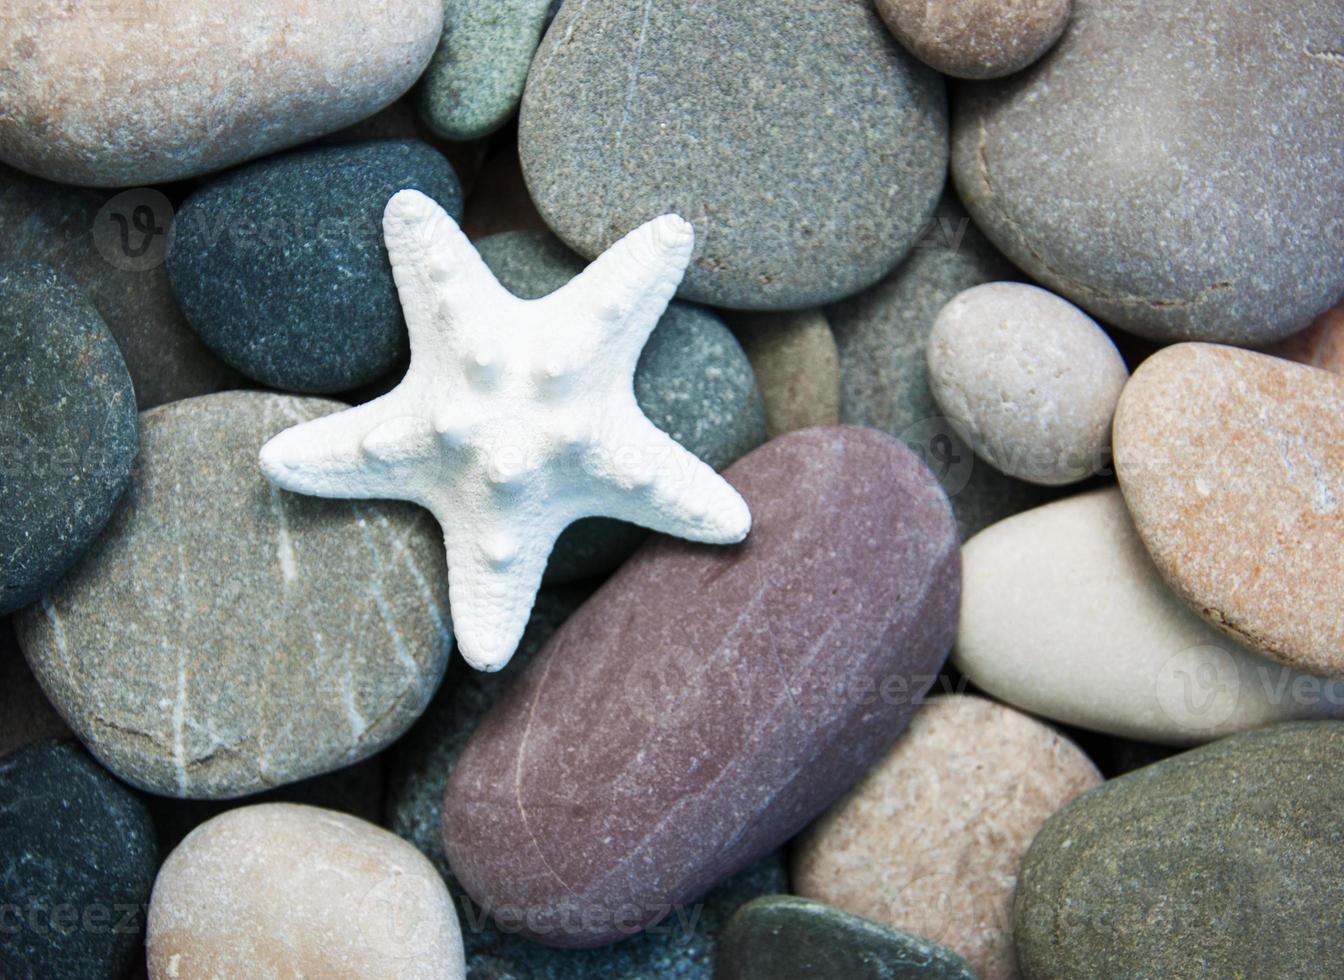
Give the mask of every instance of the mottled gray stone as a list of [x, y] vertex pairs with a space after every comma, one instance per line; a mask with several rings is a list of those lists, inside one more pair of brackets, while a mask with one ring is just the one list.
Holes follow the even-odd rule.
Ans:
[[177, 402], [142, 414], [142, 451], [125, 498], [100, 542], [43, 601], [18, 618], [19, 642], [45, 691], [96, 757], [126, 781], [164, 795], [214, 799], [244, 795], [344, 766], [378, 751], [405, 731], [428, 703], [442, 675], [451, 642], [442, 539], [430, 514], [407, 504], [335, 501], [289, 494], [266, 483], [255, 459], [263, 441], [289, 425], [339, 410], [337, 402], [239, 391]]
[[641, 3], [636, 0], [591, 0], [562, 6], [534, 59], [521, 107], [519, 141], [524, 172], [539, 211], [558, 236], [584, 255], [592, 257], [638, 224], [661, 213], [676, 212], [695, 225], [696, 249], [680, 293], [686, 298], [735, 309], [787, 309], [828, 303], [874, 283], [907, 253], [946, 179], [947, 127], [943, 80], [899, 47], [868, 3], [795, 0], [716, 4]]
[[736, 912], [724, 932], [715, 960], [715, 980], [975, 980], [975, 975], [962, 957], [938, 944], [843, 911], [821, 902], [790, 896], [770, 896], [752, 900]]
[[[766, 440], [764, 405], [746, 353], [722, 321], [708, 309], [673, 301], [651, 335], [638, 361], [634, 381], [635, 395], [641, 409], [652, 422], [718, 471]], [[510, 232], [485, 238], [476, 243], [483, 258], [505, 288], [524, 298], [536, 298], [558, 289], [581, 271], [586, 263], [553, 236], [542, 232]], [[587, 518], [576, 523], [559, 537], [545, 576], [548, 583], [566, 582], [610, 571], [636, 548], [648, 532], [627, 523], [603, 518]]]
[[307, 148], [238, 168], [204, 185], [184, 202], [173, 221], [166, 254], [169, 280], [191, 325], [216, 354], [248, 376], [283, 390], [331, 393], [363, 385], [388, 372], [407, 351], [407, 332], [383, 237], [382, 215], [390, 197], [407, 187], [425, 193], [455, 218], [461, 217], [462, 193], [450, 163], [432, 147], [417, 140], [375, 140], [364, 143]]
[[547, 21], [551, 0], [443, 0], [444, 30], [438, 46], [419, 82], [417, 98], [422, 117], [437, 135], [452, 140], [472, 140], [492, 133], [512, 117], [521, 98], [531, 61]]
[[901, 731], [944, 660], [954, 632], [959, 590], [959, 552], [950, 507], [933, 477], [901, 443], [871, 429], [832, 426], [789, 433], [748, 454], [724, 473], [752, 507], [753, 528], [745, 543], [730, 548], [663, 538], [652, 539], [556, 632], [476, 729], [448, 779], [443, 814], [445, 855], [465, 890], [499, 920], [503, 911], [523, 935], [559, 947], [588, 947], [613, 942], [657, 921], [787, 840], [849, 787]]
[[1344, 4], [1287, 0], [1245, 4], [1213, 0], [1153, 0], [1147, 3], [1076, 0], [1072, 21], [1059, 44], [1026, 72], [1001, 82], [958, 88], [953, 136], [953, 170], [961, 194], [985, 233], [1028, 273], [1111, 324], [1157, 340], [1201, 340], [1254, 345], [1303, 329], [1344, 291]]
[[1339, 801], [1344, 792], [1344, 722], [1324, 721], [1280, 724], [1233, 736], [1118, 777], [1079, 798], [1048, 821], [1034, 842], [1020, 875], [1014, 914], [1014, 930], [1023, 974], [1033, 980], [1072, 980], [1079, 977], [1158, 977], [1176, 979], [1218, 977], [1317, 977], [1337, 974], [1339, 936], [1344, 932], [1344, 879], [1334, 871], [1344, 862], [1344, 828], [1339, 819]]
[[158, 864], [152, 820], [139, 796], [110, 776], [72, 741], [47, 740], [34, 743], [0, 759], [0, 907], [4, 909], [4, 927], [0, 929], [0, 975], [9, 980], [122, 980], [140, 944], [144, 913]]
[[0, 267], [0, 615], [32, 602], [96, 540], [127, 484], [138, 441], [134, 394], [126, 365], [108, 329], [77, 285], [66, 275], [42, 264]]
[[898, 40], [925, 64], [954, 77], [970, 79], [997, 78], [1020, 70], [1038, 59], [1056, 42], [1068, 23], [1072, 0], [918, 0], [876, 0], [876, 9]]
[[[137, 406], [142, 410], [167, 402], [240, 386], [242, 377], [208, 350], [188, 325], [171, 290], [162, 260], [164, 239], [171, 216], [171, 205], [151, 191], [114, 195], [51, 183], [0, 165], [0, 261], [40, 261], [66, 272], [83, 288], [109, 328], [126, 361], [135, 390]], [[150, 222], [141, 222], [144, 232], [131, 222], [137, 206], [150, 206]], [[144, 262], [133, 255], [144, 248]]]
[[841, 357], [841, 421], [878, 428], [903, 440], [930, 465], [951, 500], [962, 540], [1001, 519], [1049, 500], [1041, 488], [1006, 476], [976, 457], [957, 426], [943, 416], [930, 390], [926, 355], [929, 336], [939, 310], [959, 292], [981, 283], [1022, 278], [1020, 273], [984, 239], [953, 194], [941, 199], [934, 217], [908, 258], [875, 287], [825, 310]]

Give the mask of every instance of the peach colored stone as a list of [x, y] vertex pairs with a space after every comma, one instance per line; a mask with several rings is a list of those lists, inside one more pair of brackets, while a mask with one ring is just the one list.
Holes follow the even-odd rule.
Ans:
[[795, 847], [792, 881], [799, 894], [943, 944], [964, 956], [982, 980], [1007, 980], [1018, 975], [1011, 933], [1011, 908], [1018, 870], [1033, 838], [1046, 819], [1072, 799], [1102, 782], [1099, 773], [1081, 750], [1047, 726], [1011, 708], [978, 697], [951, 695], [931, 699], [917, 712], [908, 731], [855, 789], [808, 829]]
[[1292, 335], [1266, 348], [1266, 353], [1337, 373], [1344, 373], [1344, 301], [1317, 317], [1307, 329]]
[[359, 978], [363, 980], [461, 980], [465, 974], [463, 946], [453, 903], [436, 869], [417, 849], [386, 830], [346, 814], [296, 804], [270, 803], [233, 809], [198, 826], [167, 858], [155, 883], [148, 914], [147, 951], [149, 980], [206, 980], [210, 978]]
[[1340, 614], [1344, 576], [1344, 377], [1263, 354], [1210, 344], [1185, 343], [1159, 351], [1140, 366], [1121, 395], [1113, 430], [1117, 475], [1136, 528], [1164, 579], [1205, 619], [1245, 645], [1287, 665], [1321, 676], [1344, 676], [1344, 618]]
[[53, 181], [96, 186], [128, 186], [169, 181], [197, 175], [324, 135], [370, 115], [392, 102], [416, 80], [436, 47], [444, 21], [440, 0], [279, 0], [265, 4], [246, 0], [107, 0], [79, 3], [63, 0], [7, 1], [0, 23], [0, 160]]

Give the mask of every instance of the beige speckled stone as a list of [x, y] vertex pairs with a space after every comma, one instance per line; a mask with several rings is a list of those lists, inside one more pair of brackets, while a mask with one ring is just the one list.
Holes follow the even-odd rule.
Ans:
[[99, 186], [127, 186], [167, 181], [197, 175], [321, 136], [374, 113], [410, 87], [431, 58], [442, 28], [441, 0], [290, 0], [261, 4], [246, 0], [123, 0], [81, 3], [58, 0], [26, 0], [0, 18], [0, 160], [58, 182]]
[[979, 688], [1026, 711], [1070, 724], [1148, 742], [1182, 744], [1213, 739], [1281, 720], [1344, 715], [1344, 684], [1306, 676], [1251, 652], [1205, 623], [1163, 582], [1133, 526], [1119, 489], [1114, 486], [1058, 501], [1009, 518], [979, 533], [964, 545], [961, 617], [953, 660], [960, 671]]
[[936, 316], [927, 348], [930, 388], [944, 414], [961, 422], [976, 454], [1004, 473], [1041, 485], [1062, 485], [1083, 479], [1109, 466], [1110, 428], [1115, 406], [1128, 375], [1124, 361], [1106, 333], [1076, 306], [1041, 288], [1017, 282], [995, 282], [971, 287], [950, 300]]
[[838, 425], [840, 421], [840, 378], [839, 357], [834, 336], [821, 310], [727, 314], [730, 325], [746, 352], [764, 399], [768, 438], [806, 427]]
[[1344, 375], [1344, 301], [1336, 306], [1322, 314], [1307, 329], [1292, 335], [1266, 348], [1266, 353]]
[[430, 862], [413, 847], [387, 831], [352, 816], [308, 806], [278, 803], [249, 806], [228, 811], [200, 826], [167, 858], [155, 882], [148, 915], [147, 950], [149, 980], [206, 980], [210, 978], [359, 978], [363, 980], [460, 980], [466, 973], [458, 920], [447, 889]]
[[1288, 665], [1322, 676], [1344, 676], [1344, 618], [1340, 614], [1344, 581], [1344, 378], [1332, 373], [1237, 348], [1188, 342], [1163, 349], [1143, 363], [1124, 390], [1116, 412], [1114, 434], [1117, 475], [1138, 531], [1161, 573], [1182, 597], [1208, 621], [1246, 645]]
[[1100, 783], [1100, 774], [1080, 750], [1049, 727], [1012, 709], [978, 697], [952, 695], [932, 699], [917, 712], [908, 731], [852, 792], [809, 828], [796, 847], [792, 880], [797, 893], [944, 944], [964, 956], [983, 980], [1003, 980], [1018, 976], [1011, 934], [1011, 907], [1018, 869], [1036, 832], [1052, 814], [1076, 796]]
[[919, 59], [945, 74], [968, 79], [997, 78], [1021, 70], [1042, 56], [1059, 38], [1067, 24], [1072, 0], [883, 0], [876, 0], [876, 9], [897, 39]]

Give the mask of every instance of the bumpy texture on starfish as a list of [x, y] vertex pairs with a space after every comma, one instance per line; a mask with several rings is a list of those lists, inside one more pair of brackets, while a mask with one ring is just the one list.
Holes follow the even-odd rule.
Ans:
[[724, 479], [645, 418], [634, 397], [633, 377], [640, 352], [681, 280], [693, 248], [693, 227], [677, 215], [663, 215], [628, 233], [564, 287], [536, 301], [521, 300], [502, 288], [452, 219], [435, 202], [419, 192], [405, 189], [391, 198], [384, 213], [384, 235], [410, 336], [412, 363], [400, 386], [372, 402], [284, 430], [261, 449], [260, 464], [268, 479], [291, 491], [327, 497], [408, 499], [430, 509], [444, 530], [453, 625], [462, 655], [475, 668], [496, 671], [508, 661], [520, 639], [554, 541], [567, 524], [581, 517], [603, 514], [695, 541], [728, 544], [744, 539], [752, 522], [746, 503]]

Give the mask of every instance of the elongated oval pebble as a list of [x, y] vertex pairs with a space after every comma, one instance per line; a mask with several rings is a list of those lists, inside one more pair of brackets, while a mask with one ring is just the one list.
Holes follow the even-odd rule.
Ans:
[[948, 503], [932, 475], [903, 444], [871, 429], [838, 427], [801, 430], [774, 440], [735, 463], [725, 475], [746, 497], [754, 518], [751, 534], [740, 547], [713, 547], [658, 537], [647, 544], [561, 627], [480, 725], [450, 777], [443, 809], [445, 851], [454, 873], [476, 901], [533, 939], [559, 946], [591, 946], [617, 940], [693, 901], [715, 883], [788, 839], [856, 780], [905, 726], [922, 692], [933, 682], [951, 641], [959, 594], [958, 538]]
[[1213, 739], [1278, 720], [1344, 714], [1344, 682], [1312, 677], [1259, 656], [1204, 622], [1163, 582], [1136, 533], [1119, 489], [1112, 487], [1058, 501], [1009, 518], [977, 534], [964, 546], [961, 618], [952, 661], [977, 687], [1022, 709], [1069, 724], [1150, 742], [1185, 743]]
[[1339, 614], [1344, 588], [1344, 387], [1344, 377], [1266, 355], [1228, 347], [1190, 343], [1163, 349], [1139, 366], [1118, 403], [1113, 431], [1117, 475], [1138, 531], [1161, 573], [1182, 597], [1209, 622], [1246, 645], [1292, 667], [1325, 676], [1344, 676], [1344, 617]]

